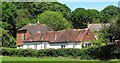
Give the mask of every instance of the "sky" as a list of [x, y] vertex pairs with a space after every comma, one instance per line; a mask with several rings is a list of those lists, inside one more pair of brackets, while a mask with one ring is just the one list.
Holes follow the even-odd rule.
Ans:
[[120, 4], [117, 3], [120, 1], [116, 1], [110, 2], [112, 1], [108, 2], [104, 1], [106, 2], [102, 1], [102, 2], [93, 1], [89, 2], [80, 1], [76, 2], [78, 1], [61, 1], [59, 0], [60, 3], [65, 4], [69, 7], [72, 11], [75, 10], [75, 9], [81, 7], [79, 8], [92, 9], [97, 9], [99, 11], [103, 10], [103, 9], [109, 5], [113, 5], [118, 7], [119, 4], [120, 6]]

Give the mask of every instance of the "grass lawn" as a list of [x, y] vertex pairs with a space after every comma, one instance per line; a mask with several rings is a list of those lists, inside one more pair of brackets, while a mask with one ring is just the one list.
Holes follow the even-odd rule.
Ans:
[[[35, 62], [36, 63], [36, 62], [37, 60], [38, 62], [37, 63], [60, 63], [61, 63], [62, 60], [62, 63], [67, 63], [65, 62], [68, 61], [68, 63], [120, 63], [120, 60], [114, 60], [106, 61], [92, 60], [82, 60], [73, 58], [63, 57], [47, 57], [39, 58], [25, 57], [15, 57], [3, 56], [2, 59], [2, 63], [26, 63], [28, 63], [24, 61], [29, 61], [29, 63], [34, 63]], [[16, 62], [16, 61], [17, 61], [18, 62]], [[39, 62], [40, 61], [42, 62]], [[43, 62], [44, 61], [46, 62]], [[53, 61], [54, 61], [55, 62], [53, 62]]]
[[79, 59], [70, 58], [66, 57], [48, 57], [38, 58], [26, 57], [15, 57], [3, 56], [2, 59], [2, 61], [79, 61]]

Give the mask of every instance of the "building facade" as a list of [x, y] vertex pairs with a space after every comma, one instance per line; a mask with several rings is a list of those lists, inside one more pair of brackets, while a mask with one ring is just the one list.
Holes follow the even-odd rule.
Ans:
[[66, 48], [82, 48], [82, 46], [88, 47], [89, 46], [90, 46], [92, 41], [96, 40], [96, 39], [92, 33], [90, 29], [72, 29], [59, 31], [55, 31], [52, 29], [44, 25], [40, 24], [30, 24], [32, 25], [27, 25], [22, 28], [18, 30], [17, 37], [16, 36], [17, 40], [16, 43], [18, 49], [21, 48], [25, 49], [27, 48], [38, 49], [36, 50], [44, 49], [55, 48], [53, 49]]

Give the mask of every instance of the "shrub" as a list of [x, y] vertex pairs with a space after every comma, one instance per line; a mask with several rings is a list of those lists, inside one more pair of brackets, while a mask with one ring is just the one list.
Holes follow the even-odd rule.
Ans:
[[29, 49], [16, 49], [15, 54], [15, 55], [19, 56], [30, 57], [38, 57], [38, 51], [37, 50]]
[[13, 56], [16, 49], [8, 48], [2, 48], [2, 55], [9, 56]]
[[120, 57], [120, 48], [112, 46], [113, 45], [108, 45], [106, 46], [92, 46], [88, 48], [76, 49], [78, 48], [73, 48], [69, 49], [71, 48], [67, 49], [44, 49], [40, 50], [26, 49], [18, 49], [6, 48], [2, 48], [2, 54], [5, 56], [17, 56], [32, 57], [47, 57], [45, 56], [56, 57], [60, 56], [65, 57], [70, 57], [83, 59], [88, 60], [86, 59], [90, 60], [93, 59], [91, 60], [98, 59], [102, 60], [115, 59], [119, 59]]

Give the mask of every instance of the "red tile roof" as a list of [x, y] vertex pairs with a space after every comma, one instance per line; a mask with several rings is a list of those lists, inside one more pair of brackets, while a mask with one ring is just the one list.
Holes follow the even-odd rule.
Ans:
[[31, 34], [34, 34], [43, 32], [54, 31], [54, 30], [43, 24], [37, 23], [35, 24], [29, 24], [19, 29], [18, 31], [24, 30], [28, 30]]
[[40, 41], [47, 42], [45, 41], [50, 42], [75, 42], [82, 41], [82, 39], [85, 35], [87, 31], [86, 29], [71, 29], [69, 30], [55, 31], [50, 31], [45, 33], [41, 33], [33, 34], [26, 40], [24, 41], [27, 42], [31, 42], [34, 41], [32, 42], [36, 41]]

